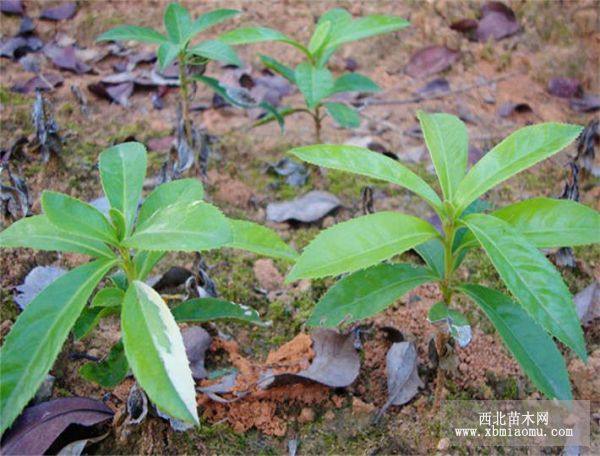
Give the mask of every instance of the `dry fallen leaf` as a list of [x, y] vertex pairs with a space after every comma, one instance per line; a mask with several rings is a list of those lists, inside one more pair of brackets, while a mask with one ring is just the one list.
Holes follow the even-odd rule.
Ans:
[[293, 220], [305, 223], [309, 223], [317, 221], [341, 205], [340, 200], [329, 192], [315, 190], [290, 201], [268, 203], [266, 210], [266, 216], [268, 221], [280, 222]]

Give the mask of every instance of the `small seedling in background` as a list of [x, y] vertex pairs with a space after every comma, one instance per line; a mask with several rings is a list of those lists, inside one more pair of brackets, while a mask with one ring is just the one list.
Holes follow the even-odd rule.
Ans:
[[[539, 249], [594, 244], [600, 242], [600, 213], [569, 199], [534, 198], [504, 207], [488, 214], [483, 213], [478, 198], [502, 182], [560, 151], [578, 137], [582, 130], [580, 126], [551, 123], [529, 126], [512, 133], [467, 171], [468, 137], [466, 126], [457, 118], [447, 114], [428, 114], [421, 112], [419, 116], [422, 130], [442, 191], [442, 198], [420, 177], [393, 159], [360, 147], [336, 145], [315, 145], [294, 149], [290, 152], [304, 161], [323, 167], [357, 173], [396, 184], [413, 191], [429, 204], [441, 219], [441, 232], [425, 220], [397, 212], [385, 211], [363, 216], [334, 226], [322, 232], [306, 247], [288, 276], [288, 281], [346, 274], [319, 301], [309, 321], [309, 325], [331, 327], [361, 320], [382, 311], [412, 289], [427, 282], [437, 282], [444, 300], [430, 308], [429, 321], [443, 324], [434, 341], [438, 352], [442, 356], [451, 336], [462, 346], [470, 340], [470, 326], [465, 317], [452, 308], [455, 294], [467, 295], [481, 308], [494, 325], [510, 351], [537, 388], [550, 398], [571, 399], [572, 394], [565, 362], [551, 337], [555, 337], [585, 360], [587, 356], [583, 335], [571, 295], [560, 274]], [[463, 283], [456, 273], [466, 252], [481, 246], [513, 297], [478, 284]], [[410, 249], [415, 249], [427, 264], [422, 267], [386, 261]], [[444, 377], [443, 369], [438, 369], [437, 405]]]
[[[91, 256], [95, 260], [71, 270], [49, 285], [29, 303], [13, 325], [0, 350], [2, 377], [0, 399], [1, 435], [35, 394], [53, 364], [72, 328], [76, 338], [85, 337], [104, 315], [118, 314], [121, 318], [122, 341], [113, 347], [107, 360], [97, 369], [87, 369], [81, 373], [86, 377], [106, 386], [118, 384], [131, 369], [139, 384], [162, 411], [187, 423], [198, 423], [194, 384], [177, 322], [204, 322], [223, 317], [260, 324], [257, 312], [245, 306], [212, 298], [189, 300], [170, 310], [158, 293], [143, 281], [167, 251], [197, 252], [224, 247], [238, 248], [264, 255], [294, 260], [297, 253], [284, 243], [275, 232], [254, 223], [226, 218], [217, 208], [203, 201], [203, 188], [199, 181], [192, 179], [177, 180], [158, 186], [144, 201], [138, 211], [146, 170], [147, 155], [143, 144], [131, 142], [115, 146], [100, 154], [99, 164], [102, 186], [111, 206], [108, 218], [89, 204], [60, 193], [45, 191], [40, 199], [44, 214], [22, 219], [0, 233], [0, 247], [22, 247], [53, 251], [74, 252]], [[118, 269], [94, 296], [88, 307], [88, 300], [102, 279], [114, 269]]]
[[[381, 15], [372, 15], [354, 19], [349, 12], [340, 7], [326, 12], [320, 17], [315, 30], [307, 46], [304, 45], [276, 30], [263, 27], [255, 27], [241, 28], [222, 34], [219, 38], [222, 42], [233, 45], [271, 41], [277, 41], [291, 45], [303, 53], [305, 59], [293, 69], [270, 57], [261, 55], [261, 59], [264, 65], [287, 79], [298, 87], [304, 98], [306, 106], [287, 108], [278, 113], [283, 117], [299, 112], [307, 113], [314, 119], [316, 143], [321, 141], [321, 126], [325, 113], [323, 109], [343, 128], [356, 128], [360, 122], [359, 112], [345, 104], [326, 100], [334, 94], [351, 92], [376, 92], [381, 89], [368, 77], [355, 73], [346, 73], [336, 79], [326, 67], [330, 58], [343, 44], [370, 37], [399, 30], [408, 26], [409, 22], [400, 17]], [[262, 124], [277, 118], [272, 114], [258, 123]]]

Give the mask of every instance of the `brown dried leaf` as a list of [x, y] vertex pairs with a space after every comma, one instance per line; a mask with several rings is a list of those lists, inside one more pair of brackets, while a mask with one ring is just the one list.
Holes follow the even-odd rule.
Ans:
[[434, 46], [436, 45], [423, 48], [413, 54], [409, 62], [405, 68], [406, 73], [413, 78], [423, 78], [443, 71], [449, 68], [458, 60], [460, 55], [458, 51], [454, 51], [444, 46]]

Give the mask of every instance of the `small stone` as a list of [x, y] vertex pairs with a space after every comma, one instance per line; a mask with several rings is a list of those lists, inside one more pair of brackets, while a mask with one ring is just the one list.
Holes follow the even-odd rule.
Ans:
[[308, 423], [314, 421], [315, 417], [315, 412], [310, 408], [306, 407], [301, 410], [298, 420], [301, 423]]
[[445, 451], [449, 449], [450, 443], [449, 439], [445, 437], [440, 440], [437, 446], [437, 450], [441, 451]]
[[325, 217], [322, 224], [323, 228], [328, 228], [334, 225], [335, 223], [335, 218], [331, 216], [326, 216], [328, 217]]

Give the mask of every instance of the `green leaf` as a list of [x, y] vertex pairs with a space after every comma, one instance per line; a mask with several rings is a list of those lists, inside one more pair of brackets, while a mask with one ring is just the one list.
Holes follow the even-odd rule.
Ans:
[[470, 342], [472, 338], [472, 331], [469, 322], [463, 314], [453, 309], [450, 309], [445, 303], [440, 301], [429, 308], [428, 315], [428, 321], [434, 324], [442, 322], [446, 325], [450, 333], [459, 345], [461, 347], [466, 347]]
[[335, 80], [334, 84], [328, 96], [338, 93], [357, 92], [379, 92], [381, 89], [376, 83], [369, 78], [358, 73], [346, 73]]
[[401, 17], [378, 15], [369, 15], [371, 16], [362, 17], [355, 20], [343, 22], [339, 27], [333, 28], [333, 32], [329, 44], [330, 47], [335, 47], [345, 43], [362, 39], [399, 30], [410, 25], [408, 21]]
[[135, 265], [136, 277], [140, 280], [145, 280], [156, 264], [164, 257], [165, 253], [164, 251], [140, 251], [135, 254], [133, 259], [134, 267]]
[[295, 73], [293, 69], [274, 59], [265, 55], [260, 55], [260, 58], [263, 64], [266, 67], [274, 71], [284, 77], [289, 81], [295, 84]]
[[219, 320], [234, 320], [252, 323], [260, 325], [264, 325], [259, 316], [257, 311], [247, 306], [224, 300], [215, 298], [202, 298], [198, 299], [192, 299], [184, 302], [172, 309], [173, 316], [177, 322], [188, 322], [201, 323]]
[[232, 235], [228, 219], [215, 207], [209, 204], [197, 201], [192, 203], [186, 202], [172, 205], [157, 211], [153, 215], [138, 226], [134, 234], [122, 242], [124, 246], [143, 250], [166, 251], [199, 251], [211, 249], [223, 246], [232, 241]]
[[450, 200], [454, 197], [457, 188], [465, 174], [468, 160], [468, 134], [465, 124], [457, 117], [445, 113], [428, 114], [420, 110], [417, 114], [427, 147], [430, 153], [440, 184], [445, 199]]
[[429, 271], [421, 267], [416, 267], [406, 264], [381, 264], [353, 273], [343, 278], [330, 288], [317, 304], [307, 324], [311, 326], [334, 327], [342, 323], [349, 324], [367, 318], [384, 310], [412, 289], [418, 286], [437, 279]]
[[60, 229], [51, 223], [45, 215], [38, 215], [18, 220], [0, 233], [0, 247], [22, 247], [40, 250], [58, 251], [80, 253], [95, 257], [112, 258], [115, 256], [111, 249], [103, 242], [84, 237], [78, 236]]
[[[284, 108], [277, 111], [280, 117], [284, 119], [290, 115], [300, 112], [307, 112], [306, 108]], [[268, 114], [261, 118], [253, 124], [252, 123], [252, 128], [254, 128], [271, 122], [276, 120], [279, 122], [281, 121], [272, 114]]]
[[123, 381], [127, 375], [129, 370], [129, 366], [125, 354], [122, 341], [118, 341], [111, 349], [107, 357], [102, 361], [97, 363], [91, 362], [84, 364], [79, 370], [79, 374], [85, 379], [108, 389], [112, 389]]
[[507, 206], [491, 213], [495, 217], [502, 219], [509, 224], [532, 244], [539, 248], [548, 248], [595, 244], [600, 243], [600, 212], [571, 200], [543, 198], [535, 198]]
[[122, 240], [126, 235], [127, 228], [126, 227], [126, 222], [123, 213], [117, 209], [111, 207], [109, 210], [109, 217], [115, 230], [118, 240]]
[[303, 95], [307, 105], [312, 110], [323, 98], [327, 97], [333, 85], [333, 76], [327, 68], [316, 68], [308, 62], [302, 62], [296, 67], [295, 74], [295, 80], [298, 87]]
[[331, 30], [336, 30], [345, 24], [349, 23], [352, 19], [352, 15], [346, 10], [342, 8], [334, 8], [327, 11], [320, 16], [317, 25], [319, 25], [324, 22], [332, 22]]
[[326, 43], [331, 29], [331, 22], [327, 21], [320, 21], [317, 26], [310, 40], [308, 47], [309, 52], [314, 55], [317, 54]]
[[157, 211], [177, 203], [201, 201], [204, 197], [204, 190], [202, 184], [199, 180], [191, 178], [179, 179], [159, 185], [150, 194], [144, 201], [140, 209], [137, 222], [139, 226]]
[[159, 64], [160, 70], [164, 70], [177, 58], [180, 51], [179, 47], [172, 43], [168, 42], [160, 45], [157, 52], [157, 57]]
[[136, 280], [132, 282], [125, 296], [121, 317], [123, 343], [127, 359], [136, 379], [152, 401], [163, 411], [175, 418], [188, 423], [198, 424], [195, 388], [181, 333], [169, 309], [157, 292], [144, 283]]
[[52, 366], [69, 332], [85, 305], [92, 292], [101, 279], [115, 264], [115, 260], [98, 260], [76, 268], [61, 276], [36, 296], [19, 316], [6, 337], [0, 351], [0, 364], [2, 368], [2, 380], [0, 384], [0, 435], [7, 429], [36, 392]]
[[89, 204], [64, 194], [45, 190], [42, 194], [41, 203], [44, 212], [48, 220], [55, 226], [61, 230], [74, 235], [97, 241], [99, 240], [115, 245], [119, 243], [114, 228], [101, 212]]
[[204, 14], [197, 18], [193, 23], [191, 28], [190, 35], [188, 39], [201, 32], [213, 26], [237, 15], [241, 13], [241, 11], [233, 9], [217, 9]]
[[99, 160], [100, 175], [104, 192], [112, 207], [121, 211], [125, 219], [127, 230], [127, 234], [131, 233], [141, 195], [146, 172], [147, 160], [146, 150], [143, 144], [135, 142], [126, 142], [112, 147], [103, 151], [100, 155]]
[[354, 173], [389, 182], [410, 190], [423, 198], [437, 211], [441, 211], [442, 203], [433, 189], [421, 178], [399, 162], [383, 155], [358, 146], [336, 145], [312, 145], [293, 149], [289, 152], [307, 162], [315, 165]]
[[213, 78], [200, 75], [195, 75], [191, 78], [200, 81], [207, 85], [215, 92], [225, 99], [228, 102], [235, 106], [243, 108], [255, 108], [258, 106], [255, 102], [249, 103], [248, 101], [237, 95], [235, 91], [245, 91], [245, 89], [239, 89], [234, 87], [222, 85], [219, 81]]
[[187, 50], [189, 53], [203, 57], [208, 59], [222, 62], [226, 64], [232, 64], [238, 66], [242, 66], [241, 61], [232, 47], [218, 40], [207, 40]]
[[345, 128], [357, 128], [360, 124], [360, 117], [359, 113], [355, 110], [349, 107], [343, 103], [333, 102], [325, 102], [324, 105], [331, 116], [340, 127]]
[[121, 288], [113, 287], [105, 287], [97, 292], [92, 300], [91, 307], [93, 308], [97, 307], [102, 308], [113, 307], [117, 307], [121, 306], [124, 296], [124, 292]]
[[73, 327], [73, 333], [75, 340], [81, 340], [90, 334], [93, 329], [97, 326], [101, 319], [109, 315], [118, 314], [119, 310], [118, 308], [108, 307], [85, 307]]
[[109, 279], [114, 286], [121, 289], [121, 290], [126, 291], [128, 287], [128, 280], [125, 273], [121, 270], [117, 270], [115, 273], [109, 276]]
[[266, 101], [263, 101], [258, 104], [268, 113], [267, 116], [271, 116], [274, 120], [276, 120], [280, 128], [280, 131], [283, 133], [285, 129], [284, 126], [285, 123], [283, 115], [277, 110], [277, 108]]
[[230, 45], [236, 45], [247, 44], [270, 41], [276, 41], [291, 45], [299, 50], [310, 58], [311, 56], [310, 52], [302, 44], [278, 31], [267, 27], [246, 27], [232, 30], [223, 34], [218, 37], [219, 40]]
[[502, 293], [479, 285], [465, 284], [458, 288], [475, 301], [483, 310], [495, 326], [507, 347], [536, 387], [550, 399], [572, 400], [572, 394], [564, 359], [551, 338], [524, 310], [513, 301]]
[[294, 261], [298, 258], [298, 253], [284, 242], [281, 239], [276, 232], [264, 226], [251, 222], [240, 220], [233, 220], [229, 219], [233, 240], [226, 246], [249, 251], [266, 256]]
[[434, 274], [439, 278], [445, 278], [445, 267], [444, 260], [445, 254], [443, 245], [440, 239], [435, 238], [428, 241], [413, 248], [429, 267]]
[[182, 45], [188, 40], [191, 35], [192, 29], [192, 22], [190, 14], [184, 7], [177, 3], [170, 3], [167, 7], [164, 14], [164, 25], [167, 31], [168, 36], [172, 42]]
[[109, 30], [98, 37], [96, 41], [121, 41], [132, 40], [155, 44], [162, 44], [168, 41], [165, 36], [151, 28], [127, 25], [123, 25]]
[[552, 123], [545, 123], [522, 128], [511, 134], [497, 145], [472, 167], [460, 184], [455, 194], [453, 201], [458, 213], [477, 198], [503, 181], [560, 151], [574, 140], [580, 134], [582, 127], [575, 125]]
[[363, 216], [338, 224], [319, 233], [304, 250], [286, 279], [288, 283], [301, 278], [317, 278], [336, 275], [361, 269], [378, 263], [433, 238], [438, 236], [438, 232], [427, 222], [415, 217], [396, 212], [386, 211]]
[[472, 214], [464, 218], [464, 223], [473, 233], [486, 252], [507, 287], [529, 314], [549, 332], [575, 351], [583, 359], [587, 358], [583, 335], [572, 298], [559, 273], [540, 251], [532, 245], [507, 223], [493, 216], [481, 214]]

